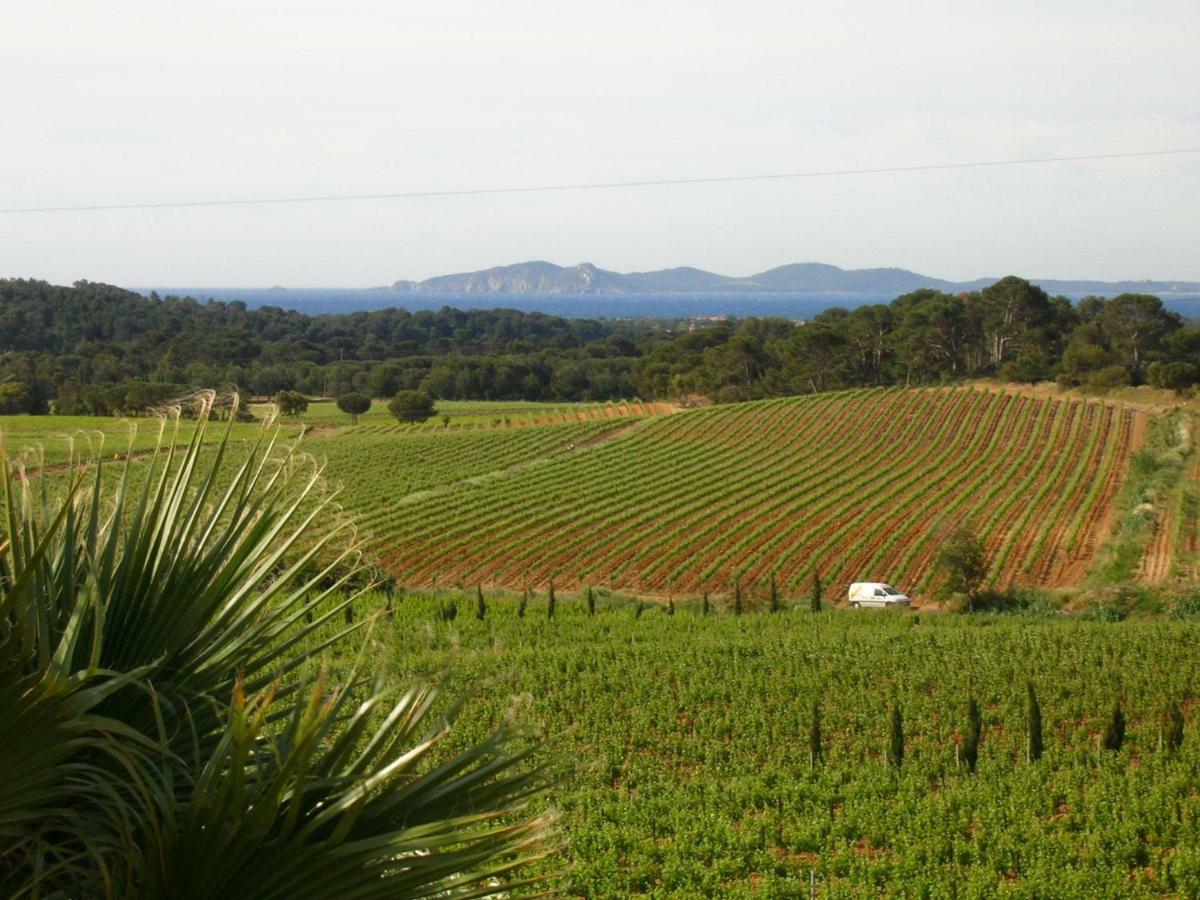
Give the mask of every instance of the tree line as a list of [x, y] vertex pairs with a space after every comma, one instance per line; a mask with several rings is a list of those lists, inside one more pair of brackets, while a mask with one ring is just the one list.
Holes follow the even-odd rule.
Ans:
[[889, 303], [827, 310], [806, 323], [779, 318], [697, 321], [571, 319], [505, 309], [411, 313], [402, 309], [310, 316], [277, 308], [140, 294], [86, 281], [67, 288], [33, 280], [0, 280], [0, 414], [49, 412], [134, 415], [190, 388], [236, 386], [248, 394], [272, 396], [286, 390], [313, 396], [356, 394], [382, 399], [417, 389], [437, 399], [591, 401], [699, 396], [725, 402], [871, 385], [934, 384], [987, 375], [1018, 382], [1054, 379], [1065, 386], [1101, 391], [1123, 384], [1145, 383], [1184, 392], [1200, 381], [1200, 333], [1150, 295], [1126, 294], [1110, 299], [1053, 297], [1024, 279], [1009, 276], [978, 292], [951, 294], [929, 289], [905, 294]]

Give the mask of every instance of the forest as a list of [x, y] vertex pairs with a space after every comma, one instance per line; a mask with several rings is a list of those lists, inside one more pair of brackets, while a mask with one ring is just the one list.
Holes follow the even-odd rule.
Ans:
[[87, 281], [68, 287], [32, 280], [0, 280], [0, 413], [137, 414], [189, 388], [233, 386], [258, 397], [292, 389], [313, 396], [340, 396], [352, 391], [383, 399], [414, 388], [443, 400], [600, 401], [619, 398], [670, 399], [693, 397], [729, 402], [863, 386], [937, 384], [984, 376], [1027, 382], [1055, 379], [1062, 385], [1101, 392], [1118, 385], [1144, 383], [1186, 393], [1200, 380], [1200, 332], [1148, 294], [1124, 294], [1110, 299], [1053, 297], [1027, 280], [1010, 275], [977, 292], [950, 294], [928, 288], [905, 294], [889, 303], [827, 310], [808, 322], [758, 317], [712, 321], [572, 319], [512, 310], [409, 312], [403, 309], [310, 316], [277, 308], [141, 294]]

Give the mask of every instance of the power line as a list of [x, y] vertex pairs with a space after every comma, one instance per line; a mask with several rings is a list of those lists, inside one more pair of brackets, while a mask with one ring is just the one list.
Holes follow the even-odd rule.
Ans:
[[1200, 153], [1200, 148], [1175, 149], [1113, 153], [866, 168], [818, 170], [784, 173], [653, 179], [613, 182], [575, 183], [511, 187], [283, 197], [217, 199], [211, 200], [1, 208], [0, 214], [21, 214], [186, 208], [283, 204], [350, 202], [372, 200], [409, 199], [599, 190], [728, 183], [938, 171], [1171, 156]]

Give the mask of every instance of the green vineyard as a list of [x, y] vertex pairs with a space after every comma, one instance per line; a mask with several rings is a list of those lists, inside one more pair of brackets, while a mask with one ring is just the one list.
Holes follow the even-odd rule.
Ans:
[[[947, 523], [964, 517], [975, 523], [986, 544], [991, 583], [1066, 586], [1082, 579], [1111, 526], [1111, 507], [1144, 431], [1146, 413], [1109, 403], [972, 389], [868, 389], [697, 410], [638, 421], [597, 442], [574, 426], [542, 427], [525, 439], [477, 436], [489, 450], [427, 447], [430, 477], [399, 474], [413, 445], [363, 435], [362, 463], [331, 461], [330, 472], [347, 483], [347, 505], [362, 509], [374, 549], [403, 584], [483, 583], [514, 587], [552, 582], [565, 587], [593, 584], [649, 593], [752, 590], [773, 577], [784, 590], [796, 591], [816, 573], [836, 585], [862, 580], [891, 581], [919, 594], [929, 588], [939, 533]], [[442, 487], [432, 494], [413, 494], [436, 483]]]

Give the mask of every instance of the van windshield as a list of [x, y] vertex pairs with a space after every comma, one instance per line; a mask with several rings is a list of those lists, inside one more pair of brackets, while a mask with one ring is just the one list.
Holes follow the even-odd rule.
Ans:
[[889, 586], [885, 586], [885, 589], [888, 594], [894, 596], [902, 596], [902, 593], [893, 587]]

